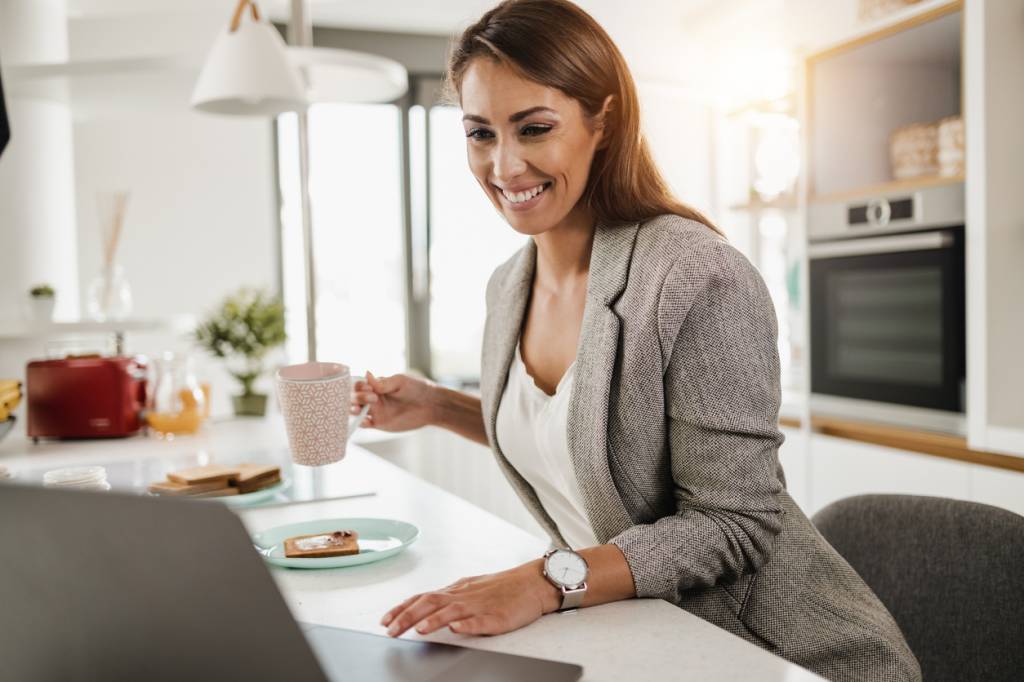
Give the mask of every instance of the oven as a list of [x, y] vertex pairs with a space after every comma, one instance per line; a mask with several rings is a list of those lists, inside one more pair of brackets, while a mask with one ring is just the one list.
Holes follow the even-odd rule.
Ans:
[[[905, 196], [883, 197], [822, 206], [809, 211], [810, 361], [812, 404], [847, 416], [871, 418], [881, 414], [884, 421], [957, 431], [965, 407], [965, 271], [962, 186], [961, 182]], [[960, 419], [942, 418], [959, 414]]]

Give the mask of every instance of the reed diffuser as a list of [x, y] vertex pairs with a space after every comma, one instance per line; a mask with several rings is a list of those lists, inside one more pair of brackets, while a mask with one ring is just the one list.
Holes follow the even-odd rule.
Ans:
[[99, 217], [99, 230], [102, 242], [103, 261], [100, 272], [93, 280], [88, 290], [87, 311], [90, 318], [97, 321], [120, 320], [130, 315], [132, 308], [132, 298], [131, 289], [125, 277], [122, 266], [117, 263], [116, 256], [123, 232], [125, 215], [129, 194], [123, 191], [98, 193], [97, 198]]

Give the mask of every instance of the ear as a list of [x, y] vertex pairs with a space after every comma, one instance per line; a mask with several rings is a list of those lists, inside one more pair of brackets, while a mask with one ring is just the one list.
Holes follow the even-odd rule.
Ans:
[[615, 95], [611, 94], [605, 98], [602, 108], [595, 118], [597, 130], [601, 133], [601, 138], [596, 149], [603, 149], [609, 144], [609, 137], [607, 129], [608, 115], [615, 107]]

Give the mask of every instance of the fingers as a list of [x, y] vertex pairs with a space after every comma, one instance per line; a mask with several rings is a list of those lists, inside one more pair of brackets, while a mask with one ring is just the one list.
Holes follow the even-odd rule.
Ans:
[[457, 634], [474, 635], [487, 635], [500, 634], [506, 630], [502, 626], [501, 619], [497, 616], [488, 614], [472, 616], [448, 623], [450, 629]]
[[388, 626], [397, 614], [401, 612], [421, 596], [421, 594], [416, 594], [403, 601], [403, 602], [389, 610], [382, 618], [380, 624], [384, 626]]
[[393, 616], [387, 631], [387, 636], [398, 637], [411, 627], [448, 604], [450, 597], [441, 593], [428, 593], [419, 596], [410, 604]]
[[352, 394], [353, 405], [357, 403], [361, 406], [367, 403], [374, 403], [379, 401], [379, 397], [375, 392], [365, 391], [357, 391]]
[[469, 614], [465, 605], [461, 603], [452, 603], [439, 609], [415, 625], [416, 631], [420, 634], [429, 634], [437, 630], [446, 626], [455, 621], [468, 618]]
[[397, 376], [379, 378], [374, 376], [371, 371], [367, 371], [366, 376], [371, 388], [377, 393], [384, 394], [390, 393], [396, 391], [399, 387], [399, 382]]

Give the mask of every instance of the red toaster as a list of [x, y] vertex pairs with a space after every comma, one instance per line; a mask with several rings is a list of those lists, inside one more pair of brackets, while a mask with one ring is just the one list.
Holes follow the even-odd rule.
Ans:
[[89, 438], [122, 437], [137, 433], [143, 427], [142, 414], [146, 398], [146, 363], [143, 357], [123, 357], [79, 356], [60, 359], [30, 361], [26, 368], [27, 435], [34, 440], [42, 438]]

